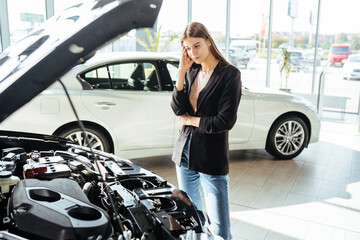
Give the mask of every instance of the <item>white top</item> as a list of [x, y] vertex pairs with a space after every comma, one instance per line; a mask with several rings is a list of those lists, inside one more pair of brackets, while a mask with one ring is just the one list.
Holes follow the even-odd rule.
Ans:
[[206, 72], [200, 71], [199, 72], [191, 88], [189, 99], [195, 113], [197, 110], [197, 102], [199, 94], [204, 87], [205, 87], [209, 80], [213, 71]]

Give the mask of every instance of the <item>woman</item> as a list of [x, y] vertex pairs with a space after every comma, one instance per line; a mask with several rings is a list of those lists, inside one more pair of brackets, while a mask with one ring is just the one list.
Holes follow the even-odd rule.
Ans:
[[229, 157], [228, 132], [234, 126], [237, 116], [237, 111], [241, 96], [241, 88], [240, 71], [235, 67], [227, 62], [218, 49], [208, 31], [201, 23], [194, 22], [186, 27], [181, 39], [182, 48], [177, 82], [173, 94], [171, 106], [175, 114], [179, 117], [179, 121], [183, 125], [174, 149], [172, 159], [176, 164], [177, 175], [180, 189], [184, 190], [195, 204], [198, 210], [202, 210], [201, 188], [203, 191], [208, 214], [215, 233], [226, 239], [231, 239], [228, 189], [229, 183]]

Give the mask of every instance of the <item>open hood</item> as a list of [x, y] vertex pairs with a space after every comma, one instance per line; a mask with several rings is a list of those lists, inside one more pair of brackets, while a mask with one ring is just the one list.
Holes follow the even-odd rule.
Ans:
[[67, 9], [60, 14], [51, 18], [40, 28], [34, 30], [21, 40], [4, 50], [0, 55], [0, 122], [44, 90], [74, 66], [83, 62], [92, 56], [96, 50], [132, 30], [137, 28], [152, 27], [155, 22], [161, 6], [162, 0], [88, 0], [83, 3], [75, 5]]

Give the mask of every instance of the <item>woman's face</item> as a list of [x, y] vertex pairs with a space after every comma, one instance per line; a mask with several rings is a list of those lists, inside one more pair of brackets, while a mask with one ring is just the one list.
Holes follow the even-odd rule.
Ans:
[[206, 60], [209, 54], [211, 54], [210, 49], [211, 44], [209, 40], [207, 39], [196, 37], [188, 37], [183, 40], [183, 45], [189, 57], [194, 60], [195, 63], [200, 64]]

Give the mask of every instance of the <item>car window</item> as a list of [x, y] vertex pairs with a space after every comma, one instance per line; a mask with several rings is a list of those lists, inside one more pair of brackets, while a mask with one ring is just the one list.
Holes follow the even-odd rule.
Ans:
[[174, 85], [175, 85], [177, 78], [178, 67], [178, 63], [169, 63], [169, 61], [166, 65], [167, 68], [170, 75], [172, 81]]
[[109, 65], [109, 71], [111, 79], [117, 79], [124, 78], [128, 78], [136, 66], [138, 64], [134, 63], [122, 63], [124, 64], [119, 64]]
[[302, 54], [303, 53], [297, 52], [291, 52], [291, 56], [301, 56]]
[[360, 56], [350, 56], [349, 59], [350, 62], [360, 62]]
[[159, 91], [159, 81], [157, 72], [154, 64], [147, 62], [128, 62], [126, 63], [117, 63], [111, 64], [94, 69], [81, 75], [81, 77], [92, 85], [93, 89], [104, 89], [127, 90]]
[[82, 78], [92, 85], [91, 86], [95, 89], [110, 89], [111, 87], [110, 81], [108, 73], [107, 66], [105, 66], [97, 68], [85, 73]]

